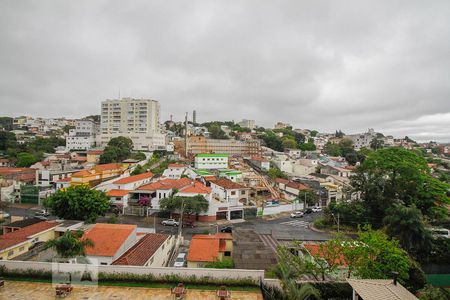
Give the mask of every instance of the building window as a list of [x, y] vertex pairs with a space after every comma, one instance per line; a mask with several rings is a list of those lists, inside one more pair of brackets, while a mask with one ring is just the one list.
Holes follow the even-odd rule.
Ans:
[[236, 195], [236, 191], [231, 191], [231, 195]]
[[8, 252], [8, 256], [12, 256], [14, 254], [14, 250], [12, 250]]
[[242, 190], [241, 193], [241, 195], [245, 195], [245, 190]]
[[224, 254], [225, 257], [227, 257], [231, 256], [231, 252], [229, 251], [225, 251]]
[[25, 247], [24, 249], [24, 246], [23, 246], [19, 248], [19, 251], [24, 251]]
[[107, 265], [107, 263], [103, 262], [101, 262], [101, 265]]

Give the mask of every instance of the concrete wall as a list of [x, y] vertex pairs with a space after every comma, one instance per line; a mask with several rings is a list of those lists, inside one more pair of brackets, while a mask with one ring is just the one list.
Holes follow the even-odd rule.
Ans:
[[303, 203], [298, 203], [300, 204], [288, 204], [271, 207], [265, 207], [263, 211], [263, 215], [268, 215], [277, 214], [283, 212], [288, 212], [296, 210], [300, 210], [303, 209]]
[[[109, 265], [105, 266], [98, 266], [98, 270], [100, 273], [111, 274], [117, 273], [142, 275], [151, 274], [157, 277], [168, 275], [176, 275], [184, 277], [195, 276], [198, 278], [206, 276], [217, 279], [252, 279], [257, 281], [261, 278], [264, 278], [264, 270], [231, 269], [190, 268], [175, 268], [169, 267], [165, 268], [128, 266], [120, 266]], [[60, 264], [45, 262], [19, 261], [8, 261], [2, 260], [0, 262], [0, 266], [4, 266], [8, 269], [13, 270], [37, 270], [50, 271], [58, 269], [62, 270], [66, 272], [69, 271], [74, 272], [78, 271], [82, 273], [86, 270], [86, 265], [82, 264]]]

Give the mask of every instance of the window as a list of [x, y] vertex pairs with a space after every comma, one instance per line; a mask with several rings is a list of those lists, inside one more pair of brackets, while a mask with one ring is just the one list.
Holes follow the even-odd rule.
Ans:
[[149, 264], [151, 265], [154, 261], [154, 257], [153, 256], [150, 260]]
[[231, 256], [231, 252], [229, 251], [225, 251], [224, 254], [224, 256], [228, 257]]
[[231, 191], [231, 195], [236, 195], [236, 191]]
[[23, 246], [19, 248], [19, 251], [24, 251], [24, 246]]
[[14, 254], [14, 250], [12, 250], [8, 252], [8, 256], [12, 256]]
[[101, 262], [101, 265], [107, 265], [107, 263], [103, 262]]
[[241, 193], [241, 195], [245, 195], [245, 190], [242, 190]]

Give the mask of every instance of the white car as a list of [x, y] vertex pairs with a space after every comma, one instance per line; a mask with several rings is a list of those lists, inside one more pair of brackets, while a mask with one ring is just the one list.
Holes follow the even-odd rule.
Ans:
[[316, 207], [312, 208], [312, 211], [315, 212], [321, 212], [322, 210], [322, 208], [320, 207]]
[[179, 222], [173, 219], [167, 219], [169, 220], [164, 220], [160, 223], [164, 226], [175, 226], [175, 227], [179, 226]]
[[173, 266], [176, 267], [184, 267], [184, 265], [186, 261], [186, 253], [179, 253], [175, 261]]
[[441, 228], [431, 228], [430, 230], [432, 234], [433, 237], [437, 238], [441, 237], [442, 238], [450, 238], [450, 231], [449, 229]]
[[296, 211], [290, 214], [291, 219], [292, 218], [300, 218], [304, 216], [304, 213], [301, 211]]

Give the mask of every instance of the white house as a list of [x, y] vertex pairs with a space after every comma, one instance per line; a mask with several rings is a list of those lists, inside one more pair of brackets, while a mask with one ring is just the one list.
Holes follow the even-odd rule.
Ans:
[[215, 201], [213, 201], [213, 205], [217, 207], [217, 212], [216, 214], [218, 219], [231, 219], [244, 218], [243, 206], [248, 203], [250, 189], [242, 185], [227, 179], [218, 179], [210, 182], [212, 191], [212, 196]]
[[228, 155], [226, 154], [197, 154], [195, 157], [195, 164], [194, 164], [196, 169], [224, 169], [228, 168]]
[[153, 177], [153, 173], [149, 172], [148, 172], [140, 174], [126, 177], [117, 180], [113, 182], [113, 185], [114, 189], [125, 190], [132, 190], [137, 188], [145, 184], [146, 184], [150, 183]]
[[173, 163], [168, 165], [167, 169], [165, 169], [162, 175], [163, 177], [167, 178], [176, 179], [180, 179], [186, 169], [186, 165]]

